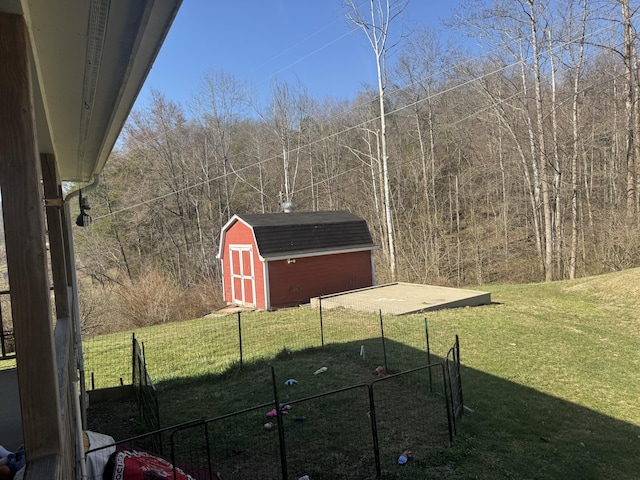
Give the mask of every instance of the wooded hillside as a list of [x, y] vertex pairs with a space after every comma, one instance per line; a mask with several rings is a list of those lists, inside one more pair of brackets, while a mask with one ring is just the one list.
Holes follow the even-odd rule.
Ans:
[[[454, 286], [563, 279], [640, 266], [640, 203], [638, 170], [640, 117], [637, 39], [638, 8], [628, 0], [495, 0], [489, 9], [483, 2], [469, 1], [454, 23], [462, 35], [472, 36], [486, 53], [478, 54], [442, 42], [432, 31], [415, 31], [393, 48], [383, 82], [389, 193], [385, 198], [379, 83], [348, 101], [311, 98], [303, 86], [274, 82], [270, 99], [263, 108], [240, 79], [220, 70], [207, 73], [189, 105], [175, 104], [156, 91], [147, 109], [133, 112], [121, 144], [108, 163], [99, 188], [90, 193], [94, 224], [75, 233], [80, 264], [88, 277], [105, 286], [142, 283], [151, 275], [178, 288], [209, 294], [220, 288], [220, 270], [216, 257], [221, 228], [234, 213], [279, 212], [282, 201], [294, 202], [296, 211], [346, 209], [366, 219], [379, 247], [376, 259], [378, 283], [390, 281], [393, 250], [398, 280]], [[400, 28], [402, 15], [389, 22], [389, 29]], [[393, 222], [384, 221], [387, 206]]]

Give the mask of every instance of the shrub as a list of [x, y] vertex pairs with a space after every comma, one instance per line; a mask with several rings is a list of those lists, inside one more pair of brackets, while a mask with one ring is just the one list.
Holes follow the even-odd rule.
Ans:
[[220, 288], [215, 281], [206, 281], [188, 288], [181, 287], [166, 273], [156, 268], [148, 268], [140, 276], [133, 280], [127, 279], [118, 284], [83, 285], [80, 297], [83, 335], [90, 336], [133, 329], [148, 326], [202, 317], [216, 308], [223, 305]]

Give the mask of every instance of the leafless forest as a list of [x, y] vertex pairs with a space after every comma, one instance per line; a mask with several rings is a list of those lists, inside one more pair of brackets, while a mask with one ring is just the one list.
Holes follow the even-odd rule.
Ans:
[[86, 319], [104, 316], [106, 294], [123, 306], [120, 314], [132, 326], [151, 316], [160, 321], [203, 313], [219, 300], [220, 268], [216, 258], [221, 227], [236, 213], [280, 211], [283, 200], [293, 202], [297, 211], [346, 209], [366, 219], [378, 248], [376, 259], [378, 284], [394, 280], [455, 286], [558, 280], [640, 266], [640, 180], [638, 173], [640, 158], [640, 81], [636, 26], [640, 14], [630, 0], [495, 0], [490, 7], [470, 0], [451, 26], [485, 48], [479, 56], [424, 29], [407, 32], [396, 45], [385, 44], [386, 35], [403, 29], [402, 1], [376, 0], [359, 7], [346, 1], [345, 16], [371, 41], [371, 62], [378, 61], [380, 75], [350, 101], [310, 98], [304, 86], [273, 81], [270, 98], [260, 103], [252, 97], [250, 86], [228, 72], [213, 70], [204, 76], [190, 104], [175, 104], [156, 91], [146, 110], [132, 112], [123, 140], [107, 165], [99, 187], [89, 193], [94, 221], [90, 228], [75, 230], [76, 247], [83, 280]]

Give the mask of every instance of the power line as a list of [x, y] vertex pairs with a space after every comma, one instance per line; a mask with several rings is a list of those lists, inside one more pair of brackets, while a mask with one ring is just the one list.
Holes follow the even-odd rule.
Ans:
[[[125, 211], [137, 208], [154, 202], [207, 184], [215, 181], [224, 179], [225, 175], [223, 174], [208, 179], [152, 198], [135, 204], [130, 205], [106, 214], [95, 217], [94, 221], [119, 214]], [[355, 172], [362, 167], [358, 166], [323, 179], [296, 190], [297, 193], [314, 188], [322, 184], [351, 173]], [[496, 104], [490, 104], [482, 109], [472, 112], [465, 116], [442, 126], [444, 128], [452, 127], [470, 119], [485, 111], [495, 108]], [[367, 121], [306, 144], [299, 148], [304, 148], [365, 125], [371, 121]], [[594, 87], [622, 77], [623, 73], [610, 76], [610, 77], [604, 80], [584, 86], [577, 94], [580, 94]], [[225, 174], [228, 176], [250, 169], [280, 157], [274, 156], [258, 162], [254, 164], [245, 166], [238, 169], [231, 173]], [[501, 104], [519, 96], [522, 92], [517, 92], [507, 97], [502, 98], [498, 104]], [[398, 166], [407, 165], [416, 161], [418, 158], [412, 158], [396, 164]], [[341, 190], [356, 184], [353, 183], [337, 190]], [[455, 88], [450, 88], [449, 92], [455, 90]], [[406, 106], [395, 111], [399, 111], [407, 107]], [[496, 72], [490, 72], [487, 76]]]
[[[467, 86], [513, 67], [522, 64], [522, 59], [495, 69], [479, 76], [473, 77], [459, 84], [454, 85], [428, 96], [406, 104], [386, 114], [390, 115], [396, 114], [408, 108], [413, 107], [437, 97]], [[95, 218], [96, 220], [110, 216], [154, 202], [198, 187], [214, 181], [223, 179], [225, 175], [219, 175], [200, 182], [166, 193]], [[296, 150], [306, 148], [362, 127], [379, 120], [378, 116], [348, 127], [297, 147]], [[243, 181], [239, 174], [251, 168], [265, 164], [280, 157], [279, 155], [275, 155], [246, 166], [234, 170], [225, 176], [237, 175]], [[576, 38], [567, 41], [554, 48], [560, 49], [582, 40], [581, 38]], [[449, 67], [441, 72], [447, 72], [479, 58], [474, 58]], [[142, 143], [142, 146], [148, 145], [165, 134], [159, 134], [152, 139]], [[321, 181], [295, 191], [298, 192], [315, 187], [323, 181]], [[361, 104], [350, 107], [345, 113], [352, 112], [363, 105]], [[405, 90], [409, 85], [402, 87], [398, 87], [389, 95]], [[590, 32], [589, 36], [595, 35], [605, 28]], [[451, 126], [465, 120], [461, 119], [443, 127]], [[471, 112], [466, 118], [470, 118], [480, 112]], [[343, 172], [339, 175], [347, 174]], [[509, 99], [501, 99], [505, 101]]]

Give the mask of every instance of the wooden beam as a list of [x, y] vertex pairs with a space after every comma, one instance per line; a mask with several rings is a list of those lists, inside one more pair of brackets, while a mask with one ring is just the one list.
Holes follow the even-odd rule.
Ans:
[[7, 260], [16, 346], [18, 383], [21, 403], [24, 444], [30, 460], [61, 453], [61, 427], [60, 406], [53, 339], [45, 234], [40, 162], [38, 154], [30, 66], [30, 48], [27, 27], [22, 16], [0, 13], [0, 183], [4, 221]]
[[28, 462], [24, 479], [63, 479], [60, 455], [48, 455]]
[[63, 195], [54, 155], [50, 154], [42, 154], [40, 157], [42, 169], [44, 192], [46, 203], [52, 205], [46, 207], [46, 212], [52, 275], [54, 288], [56, 311], [56, 318], [67, 318], [71, 316], [70, 301], [68, 291], [70, 284], [68, 278], [64, 229], [64, 216]]
[[[57, 319], [67, 318], [71, 319], [69, 326], [71, 334], [70, 340], [79, 348], [71, 352], [74, 356], [72, 366], [73, 370], [67, 373], [74, 376], [79, 372], [80, 388], [80, 397], [82, 426], [86, 429], [87, 425], [86, 414], [86, 390], [84, 374], [84, 363], [82, 353], [82, 343], [80, 327], [78, 294], [69, 206], [64, 202], [62, 188], [56, 161], [54, 155], [46, 154], [41, 154], [41, 161], [47, 220], [52, 274], [54, 286]], [[56, 349], [60, 350], [57, 341], [58, 335], [58, 324], [54, 333], [56, 340]]]

